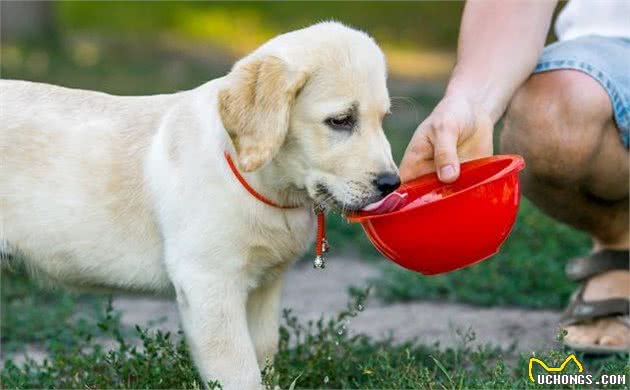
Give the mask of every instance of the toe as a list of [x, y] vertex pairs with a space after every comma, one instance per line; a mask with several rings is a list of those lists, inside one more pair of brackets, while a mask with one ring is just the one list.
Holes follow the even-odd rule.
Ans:
[[607, 346], [630, 346], [630, 330], [622, 323], [612, 318], [600, 319], [600, 336], [598, 340], [599, 344]]
[[597, 342], [599, 335], [596, 328], [594, 324], [588, 323], [583, 323], [585, 324], [574, 325], [566, 327], [567, 334], [564, 339], [568, 342], [574, 344], [578, 344], [582, 345], [587, 344], [593, 344]]
[[599, 341], [598, 344], [606, 346], [619, 346], [623, 345], [622, 338], [617, 335], [602, 335], [602, 336]]

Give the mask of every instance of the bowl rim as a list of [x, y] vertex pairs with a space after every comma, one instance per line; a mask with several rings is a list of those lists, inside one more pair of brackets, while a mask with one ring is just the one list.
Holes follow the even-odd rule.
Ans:
[[[460, 172], [465, 167], [468, 169], [474, 169], [489, 164], [501, 161], [510, 160], [511, 162], [504, 168], [492, 175], [470, 186], [449, 194], [437, 200], [426, 203], [407, 209], [403, 208], [392, 212], [380, 214], [370, 214], [361, 211], [346, 215], [346, 219], [350, 222], [355, 223], [361, 223], [370, 220], [383, 218], [401, 214], [451, 198], [462, 194], [483, 185], [497, 180], [513, 172], [518, 172], [526, 166], [522, 156], [513, 154], [507, 154], [505, 155], [495, 155], [466, 161], [461, 164]], [[413, 187], [427, 182], [439, 180], [435, 172], [431, 172], [403, 184], [400, 188]]]

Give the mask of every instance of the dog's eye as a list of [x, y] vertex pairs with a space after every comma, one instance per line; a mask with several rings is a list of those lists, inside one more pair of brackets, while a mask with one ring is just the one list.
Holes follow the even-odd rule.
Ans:
[[325, 123], [330, 127], [335, 130], [343, 130], [347, 131], [353, 129], [355, 125], [355, 120], [350, 114], [345, 116], [337, 117], [332, 117], [325, 120]]

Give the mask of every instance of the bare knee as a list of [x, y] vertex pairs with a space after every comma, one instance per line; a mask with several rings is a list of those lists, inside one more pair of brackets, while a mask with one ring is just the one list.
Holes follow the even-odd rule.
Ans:
[[550, 182], [575, 183], [588, 175], [590, 161], [599, 148], [604, 130], [612, 120], [612, 108], [607, 94], [599, 84], [589, 76], [577, 71], [561, 70], [534, 75], [517, 91], [509, 105], [504, 118], [505, 123], [501, 137], [501, 150], [505, 153], [516, 153], [524, 156], [528, 165], [525, 176]]

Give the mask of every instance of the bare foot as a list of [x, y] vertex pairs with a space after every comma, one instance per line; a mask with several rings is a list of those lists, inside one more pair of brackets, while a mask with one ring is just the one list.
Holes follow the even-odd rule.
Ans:
[[[564, 339], [571, 344], [589, 345], [594, 344], [605, 346], [624, 347], [630, 348], [630, 328], [614, 318], [604, 318], [565, 327], [567, 334]], [[595, 276], [588, 280], [583, 296], [585, 302], [604, 299], [630, 297], [630, 271], [614, 270]]]

